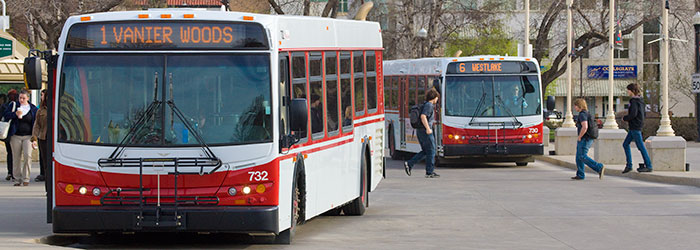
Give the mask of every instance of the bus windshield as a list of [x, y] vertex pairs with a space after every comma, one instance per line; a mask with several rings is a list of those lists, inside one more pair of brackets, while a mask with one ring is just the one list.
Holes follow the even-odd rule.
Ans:
[[[212, 145], [258, 143], [272, 141], [272, 130], [270, 100], [271, 90], [269, 54], [129, 54], [65, 54], [59, 93], [58, 141], [63, 142], [116, 145], [120, 143], [155, 98], [163, 103], [152, 114], [145, 116], [146, 122], [136, 130], [133, 138], [126, 145], [160, 146], [175, 145], [198, 145], [192, 131], [187, 130], [186, 122], [200, 134], [205, 143]], [[164, 102], [172, 99], [185, 116], [185, 121], [178, 118]]]
[[507, 76], [447, 76], [445, 87], [445, 100], [446, 115], [450, 116], [473, 117], [503, 117], [537, 115], [541, 113], [540, 100], [540, 84], [537, 75], [509, 75]]

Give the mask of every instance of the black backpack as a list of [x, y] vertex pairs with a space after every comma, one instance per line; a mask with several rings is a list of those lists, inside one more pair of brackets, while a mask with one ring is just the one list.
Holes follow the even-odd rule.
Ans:
[[421, 115], [424, 103], [422, 104], [417, 104], [412, 106], [409, 111], [409, 116], [411, 127], [415, 129], [422, 128], [423, 128], [422, 121], [421, 123], [420, 115]]
[[598, 135], [598, 125], [590, 114], [588, 116], [588, 129], [586, 132], [587, 135], [592, 139], [597, 139]]

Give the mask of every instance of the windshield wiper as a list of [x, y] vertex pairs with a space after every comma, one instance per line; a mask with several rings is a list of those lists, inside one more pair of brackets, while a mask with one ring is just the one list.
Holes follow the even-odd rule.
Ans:
[[[487, 93], [484, 88], [484, 80], [481, 81], [482, 91], [482, 95], [478, 104], [470, 120], [469, 124], [470, 126], [474, 125], [474, 120], [482, 106], [485, 100]], [[486, 111], [485, 109], [484, 113]], [[482, 113], [483, 115], [483, 112]]]
[[[215, 168], [214, 168], [206, 174], [211, 174], [218, 170], [222, 165], [221, 159], [215, 156], [215, 155], [211, 149], [206, 143], [199, 133], [189, 122], [183, 114], [175, 104], [173, 100], [173, 87], [172, 72], [169, 74], [170, 98], [166, 103], [171, 108], [171, 112], [181, 120], [185, 126], [192, 134], [199, 144], [202, 150], [209, 160], [215, 161]], [[199, 174], [202, 175], [204, 174], [203, 170], [205, 165], [201, 165]]]
[[154, 76], [154, 94], [152, 102], [148, 105], [144, 113], [143, 113], [138, 117], [137, 121], [131, 128], [125, 136], [120, 142], [115, 149], [110, 155], [107, 159], [115, 159], [119, 157], [123, 152], [126, 147], [126, 143], [132, 140], [136, 133], [146, 122], [150, 118], [155, 120], [155, 111], [158, 110], [162, 102], [158, 100], [158, 72], [155, 72]]
[[486, 96], [486, 92], [483, 92], [483, 93], [477, 106], [475, 110], [469, 123], [469, 125], [473, 125], [474, 124], [473, 122], [484, 101]]
[[505, 104], [501, 98], [500, 95], [496, 95], [496, 100], [498, 100], [499, 105], [505, 110], [507, 114], [511, 116], [514, 120], [515, 121], [511, 124], [513, 125], [517, 125], [517, 128], [519, 128], [523, 125], [522, 124], [517, 118], [510, 110], [511, 109], [507, 108]]

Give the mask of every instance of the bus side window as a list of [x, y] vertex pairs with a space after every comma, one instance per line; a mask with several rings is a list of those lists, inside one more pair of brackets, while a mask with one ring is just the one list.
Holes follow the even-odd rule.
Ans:
[[[292, 86], [291, 91], [292, 98], [300, 98], [307, 99], [306, 88], [306, 69], [305, 54], [302, 52], [292, 53]], [[294, 131], [303, 142], [307, 135], [306, 129], [302, 131]]]
[[353, 71], [354, 85], [355, 115], [360, 116], [364, 114], [365, 107], [364, 88], [364, 57], [362, 51], [353, 51]]
[[391, 76], [392, 82], [392, 88], [393, 90], [391, 94], [392, 95], [391, 100], [391, 107], [396, 110], [400, 109], [399, 108], [399, 92], [400, 88], [399, 81], [399, 77], [395, 76], [393, 76], [392, 78]]
[[426, 85], [425, 76], [422, 75], [417, 77], [418, 81], [417, 92], [417, 97], [416, 95], [417, 100], [417, 104], [418, 102], [419, 104], [424, 102], [425, 98]]
[[326, 123], [329, 136], [332, 136], [332, 134], [336, 134], [339, 127], [338, 118], [338, 99], [338, 87], [337, 56], [335, 51], [324, 52], [325, 58], [325, 77], [326, 99], [327, 121]]
[[279, 94], [280, 98], [279, 102], [280, 122], [280, 136], [286, 136], [288, 130], [288, 107], [290, 99], [288, 94], [289, 92], [287, 85], [289, 76], [289, 65], [287, 52], [280, 54], [279, 67]]
[[341, 98], [341, 108], [343, 132], [347, 132], [352, 130], [353, 119], [353, 115], [351, 95], [352, 88], [351, 87], [351, 57], [350, 52], [341, 52], [340, 59], [340, 64], [341, 82], [340, 86]]
[[367, 98], [367, 105], [368, 113], [375, 113], [377, 110], [377, 89], [376, 78], [375, 65], [376, 61], [375, 56], [375, 51], [367, 51], [365, 56], [366, 60], [366, 76]]
[[409, 82], [408, 91], [409, 89], [408, 102], [409, 103], [408, 108], [409, 108], [417, 104], [416, 101], [416, 78], [413, 76], [409, 76], [408, 78]]
[[390, 77], [385, 76], [384, 79], [384, 97], [385, 109], [392, 109], [391, 102], [392, 83]]
[[312, 139], [324, 138], [324, 108], [324, 94], [322, 80], [323, 82], [322, 73], [322, 56], [320, 52], [309, 53], [309, 73], [310, 101], [310, 113], [312, 132]]

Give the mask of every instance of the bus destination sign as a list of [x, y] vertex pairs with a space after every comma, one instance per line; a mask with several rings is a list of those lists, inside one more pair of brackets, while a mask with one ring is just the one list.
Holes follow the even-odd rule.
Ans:
[[124, 22], [83, 23], [75, 25], [70, 28], [66, 42], [66, 50], [152, 50], [156, 49], [161, 50], [196, 50], [267, 49], [268, 45], [263, 26], [252, 23], [224, 22], [143, 22], [130, 21]]
[[473, 62], [453, 62], [448, 65], [447, 70], [447, 74], [478, 74], [482, 73], [487, 74], [502, 74], [525, 73], [537, 73], [537, 68], [533, 62], [523, 62], [501, 61], [475, 61]]

